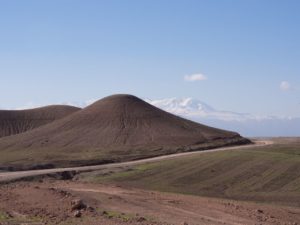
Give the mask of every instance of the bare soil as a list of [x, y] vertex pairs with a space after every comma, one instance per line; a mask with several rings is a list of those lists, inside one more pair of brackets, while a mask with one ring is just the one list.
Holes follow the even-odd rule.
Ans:
[[[72, 181], [39, 180], [41, 181], [24, 182], [20, 182], [3, 185], [0, 188], [0, 225], [25, 224], [88, 224], [93, 225], [108, 224], [129, 224], [182, 225], [185, 223], [189, 225], [212, 225], [227, 224], [242, 225], [267, 224], [290, 224], [295, 225], [299, 223], [300, 219], [300, 208], [283, 207], [227, 200], [157, 192], [111, 185], [95, 184], [90, 184]], [[75, 217], [75, 212], [72, 208], [71, 202], [77, 199], [81, 199], [86, 208], [80, 210], [81, 217]]]
[[54, 105], [32, 109], [24, 110], [0, 110], [0, 137], [8, 136], [17, 134], [25, 132], [47, 124], [62, 118], [71, 114], [81, 109], [80, 108], [64, 105]]

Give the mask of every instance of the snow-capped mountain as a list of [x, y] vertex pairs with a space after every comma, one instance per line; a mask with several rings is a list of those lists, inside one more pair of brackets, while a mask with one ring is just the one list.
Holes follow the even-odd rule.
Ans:
[[176, 98], [167, 98], [169, 99], [154, 100], [150, 100], [146, 99], [147, 102], [159, 108], [161, 108], [167, 111], [175, 114], [190, 115], [190, 114], [203, 115], [209, 114], [215, 111], [213, 108], [205, 103], [198, 100], [194, 100], [191, 98], [180, 98], [182, 99]]
[[194, 99], [190, 98], [168, 98], [166, 99], [156, 100], [152, 100], [146, 99], [147, 102], [155, 106], [171, 113], [185, 117], [192, 118], [216, 119], [220, 120], [229, 121], [240, 121], [252, 119], [261, 119], [265, 117], [255, 116], [250, 114], [244, 113], [238, 113], [227, 111], [223, 111], [217, 110], [209, 105], [199, 100]]
[[[271, 116], [261, 116], [245, 113], [241, 113], [219, 110], [199, 100], [191, 98], [168, 98], [166, 99], [153, 100], [147, 99], [143, 99], [147, 102], [161, 109], [188, 119], [214, 127], [229, 130], [236, 131], [245, 136], [300, 136], [300, 118], [281, 117]], [[60, 104], [64, 104], [77, 106], [83, 108], [93, 103], [96, 99], [92, 99], [84, 102], [73, 102], [57, 103]], [[44, 106], [42, 105], [37, 105], [29, 102], [26, 106], [17, 108], [18, 109], [24, 109]]]
[[300, 136], [300, 118], [281, 117], [271, 116], [259, 116], [246, 113], [240, 113], [218, 110], [201, 101], [190, 98], [169, 98], [167, 99], [154, 100], [144, 99], [149, 103], [157, 107], [169, 112], [194, 121], [206, 124], [210, 126], [236, 131], [245, 136]]

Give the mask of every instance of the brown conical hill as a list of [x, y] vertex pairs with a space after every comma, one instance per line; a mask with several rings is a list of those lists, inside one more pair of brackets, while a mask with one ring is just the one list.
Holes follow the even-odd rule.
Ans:
[[52, 122], [58, 119], [60, 119], [73, 113], [81, 109], [80, 108], [64, 105], [52, 105], [50, 106], [42, 107], [33, 109], [21, 110], [0, 110], [0, 137], [8, 136], [25, 132]]
[[221, 146], [248, 143], [249, 141], [236, 133], [213, 128], [184, 119], [161, 110], [132, 95], [114, 95], [105, 98], [71, 115], [47, 125], [22, 134], [11, 137], [2, 138], [0, 141], [0, 151], [10, 152], [11, 150], [21, 152], [31, 152], [32, 155], [36, 155], [35, 161], [39, 158], [53, 164], [66, 166], [98, 163], [102, 161], [121, 161], [154, 156], [185, 151], [207, 149]]

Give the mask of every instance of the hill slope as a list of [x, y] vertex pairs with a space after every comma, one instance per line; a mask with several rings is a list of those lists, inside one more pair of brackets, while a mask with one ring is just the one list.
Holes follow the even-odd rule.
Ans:
[[90, 172], [80, 174], [79, 178], [85, 181], [88, 181], [109, 183], [113, 182], [117, 185], [168, 192], [180, 193], [212, 197], [251, 201], [256, 201], [275, 204], [279, 204], [300, 207], [300, 138], [277, 138], [272, 140], [275, 144], [266, 146], [249, 148], [241, 150], [236, 150], [186, 156], [162, 161], [108, 170]]
[[205, 126], [173, 115], [157, 108], [134, 96], [128, 95], [113, 95], [100, 100], [88, 107], [62, 119], [54, 122], [47, 125], [19, 135], [3, 138], [0, 141], [0, 153], [6, 152], [6, 158], [3, 163], [8, 164], [17, 164], [27, 162], [35, 163], [46, 162], [59, 166], [82, 165], [100, 163], [104, 161], [120, 161], [129, 160], [179, 152], [212, 148], [222, 146], [249, 143], [247, 139], [243, 138], [239, 134]]
[[29, 130], [33, 129], [62, 118], [71, 114], [81, 109], [71, 106], [61, 105], [54, 105], [34, 109], [24, 110], [0, 110], [0, 137], [8, 136], [25, 132]]

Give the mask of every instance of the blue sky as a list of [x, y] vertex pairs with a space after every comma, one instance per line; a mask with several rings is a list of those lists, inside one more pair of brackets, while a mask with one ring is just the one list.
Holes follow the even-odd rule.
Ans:
[[[20, 107], [30, 102], [39, 105], [61, 102], [77, 102], [100, 98], [115, 93], [130, 93], [144, 98], [191, 97], [199, 99], [219, 109], [258, 114], [267, 114], [300, 117], [300, 0], [214, 0], [200, 1], [184, 0], [178, 1], [172, 0], [102, 0], [50, 0], [46, 1], [32, 0], [0, 0], [0, 107], [5, 108]], [[187, 81], [183, 77], [201, 73], [206, 79]]]

